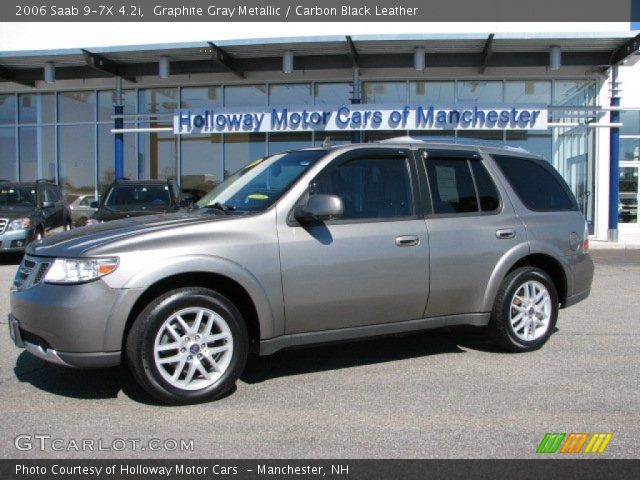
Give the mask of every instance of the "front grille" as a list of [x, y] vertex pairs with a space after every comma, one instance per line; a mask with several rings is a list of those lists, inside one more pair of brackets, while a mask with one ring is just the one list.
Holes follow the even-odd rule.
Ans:
[[4, 233], [8, 223], [8, 219], [0, 219], [0, 234]]
[[13, 284], [14, 288], [18, 290], [25, 290], [25, 289], [39, 284], [42, 280], [47, 270], [51, 264], [50, 260], [43, 259], [39, 259], [36, 257], [29, 257], [25, 256], [22, 261], [15, 276]]

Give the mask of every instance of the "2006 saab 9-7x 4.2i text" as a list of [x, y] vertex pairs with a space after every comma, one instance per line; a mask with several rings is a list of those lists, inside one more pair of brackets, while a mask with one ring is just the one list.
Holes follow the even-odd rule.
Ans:
[[188, 403], [217, 398], [230, 389], [241, 373], [250, 350], [265, 355], [287, 347], [456, 325], [485, 326], [502, 348], [517, 352], [537, 349], [550, 338], [560, 309], [588, 297], [593, 275], [585, 221], [568, 186], [550, 164], [521, 150], [424, 143], [408, 139], [381, 143], [305, 149], [278, 154], [253, 162], [218, 185], [190, 210], [172, 214], [126, 219], [61, 233], [30, 245], [17, 273], [11, 295], [10, 331], [16, 345], [49, 362], [78, 367], [102, 367], [127, 362], [138, 382], [155, 397], [168, 403]]

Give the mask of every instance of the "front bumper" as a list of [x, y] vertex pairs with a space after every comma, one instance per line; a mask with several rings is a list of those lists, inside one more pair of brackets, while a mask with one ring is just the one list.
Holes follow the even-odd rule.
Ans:
[[6, 231], [0, 235], [0, 251], [7, 252], [19, 252], [24, 251], [26, 245], [32, 241], [34, 236], [34, 228], [29, 228], [27, 229], [23, 229], [10, 231]]
[[25, 280], [16, 284], [10, 293], [10, 311], [9, 326], [12, 338], [15, 344], [42, 359], [53, 363], [84, 368], [92, 368], [114, 366], [120, 363], [123, 337], [129, 313], [141, 293], [141, 289], [112, 289], [102, 280], [76, 285], [56, 285], [43, 283], [41, 265], [52, 262], [49, 258], [28, 256], [21, 266], [28, 260], [32, 264]]

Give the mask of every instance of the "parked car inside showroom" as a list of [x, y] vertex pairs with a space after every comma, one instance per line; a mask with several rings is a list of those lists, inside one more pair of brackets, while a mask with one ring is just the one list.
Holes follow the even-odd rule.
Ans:
[[34, 182], [20, 182], [0, 181], [0, 252], [22, 252], [31, 241], [42, 239], [45, 235], [58, 231], [71, 229], [71, 216], [69, 208], [58, 185], [48, 180], [38, 180]]
[[252, 163], [225, 180], [199, 201], [196, 208], [172, 214], [129, 218], [69, 232], [30, 245], [15, 278], [10, 298], [9, 329], [16, 345], [49, 362], [83, 368], [113, 366], [126, 361], [138, 382], [152, 395], [167, 403], [184, 404], [216, 399], [230, 390], [243, 370], [249, 351], [265, 356], [285, 348], [460, 325], [480, 326], [503, 349], [523, 353], [543, 347], [554, 330], [560, 310], [588, 297], [593, 276], [585, 220], [567, 184], [548, 162], [520, 149], [428, 143], [406, 138], [392, 142], [303, 149], [272, 155]]

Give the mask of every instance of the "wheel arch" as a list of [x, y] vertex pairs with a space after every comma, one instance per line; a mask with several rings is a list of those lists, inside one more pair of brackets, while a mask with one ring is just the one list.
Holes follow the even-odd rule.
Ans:
[[537, 267], [546, 272], [553, 281], [557, 291], [559, 302], [562, 307], [565, 303], [568, 295], [570, 277], [566, 267], [554, 256], [548, 253], [542, 252], [531, 252], [526, 244], [522, 244], [513, 248], [503, 256], [494, 269], [487, 286], [483, 303], [484, 311], [491, 311], [500, 286], [507, 275], [516, 269], [525, 266]]
[[254, 301], [248, 291], [239, 282], [228, 276], [207, 271], [190, 271], [174, 274], [163, 278], [148, 286], [136, 300], [127, 317], [122, 336], [122, 352], [125, 352], [126, 339], [133, 324], [138, 316], [151, 301], [163, 294], [172, 290], [187, 287], [199, 287], [208, 288], [217, 292], [229, 299], [238, 309], [246, 323], [249, 336], [250, 346], [259, 344], [261, 332], [260, 318]]

